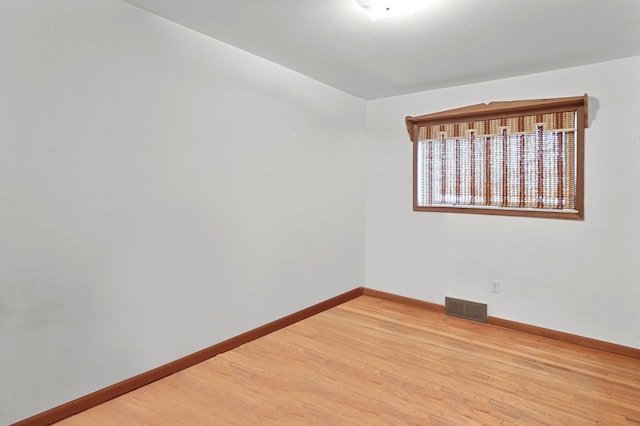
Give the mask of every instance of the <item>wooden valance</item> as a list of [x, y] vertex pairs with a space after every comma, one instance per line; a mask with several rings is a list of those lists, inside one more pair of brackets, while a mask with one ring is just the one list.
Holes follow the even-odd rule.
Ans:
[[561, 130], [566, 126], [563, 114], [569, 111], [582, 111], [581, 115], [578, 120], [584, 128], [588, 127], [588, 95], [583, 96], [548, 99], [492, 102], [487, 104], [479, 104], [415, 117], [409, 116], [405, 118], [407, 128], [411, 141], [438, 139], [443, 132], [446, 137], [466, 137], [469, 131], [473, 131], [478, 135], [488, 135], [498, 134], [501, 128], [507, 128], [510, 133], [525, 133], [530, 132], [538, 125], [543, 125], [546, 130]]

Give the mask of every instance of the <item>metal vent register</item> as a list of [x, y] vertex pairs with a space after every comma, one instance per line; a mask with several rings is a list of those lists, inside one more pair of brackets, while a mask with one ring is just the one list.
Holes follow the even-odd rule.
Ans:
[[486, 304], [447, 297], [445, 299], [445, 311], [447, 315], [458, 317], [481, 322], [487, 322], [487, 304]]

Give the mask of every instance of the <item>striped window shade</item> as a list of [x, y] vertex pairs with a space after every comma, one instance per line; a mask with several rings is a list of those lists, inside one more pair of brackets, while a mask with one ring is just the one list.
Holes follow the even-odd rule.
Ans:
[[583, 219], [583, 149], [584, 129], [587, 123], [587, 95], [580, 97], [550, 99], [531, 101], [499, 102], [478, 105], [416, 117], [406, 117], [406, 124], [414, 146], [414, 210], [476, 213], [578, 219]]

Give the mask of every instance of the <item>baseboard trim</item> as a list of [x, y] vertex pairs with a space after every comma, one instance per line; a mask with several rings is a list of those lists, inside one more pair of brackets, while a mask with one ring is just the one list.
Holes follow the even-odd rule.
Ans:
[[364, 291], [363, 286], [347, 292], [239, 335], [212, 346], [126, 380], [53, 408], [13, 424], [12, 426], [36, 426], [49, 425], [67, 418], [175, 373], [266, 335], [363, 295]]
[[512, 329], [558, 340], [615, 354], [622, 355], [640, 360], [640, 349], [635, 348], [595, 339], [572, 334], [554, 330], [490, 316], [487, 319], [487, 323], [494, 325]]
[[406, 305], [438, 312], [445, 313], [445, 309], [444, 305], [442, 305], [408, 297], [402, 296], [395, 294], [372, 289], [368, 288], [363, 288], [363, 295], [380, 298], [386, 300], [400, 303]]
[[[640, 349], [635, 348], [590, 338], [554, 330], [495, 317], [489, 316], [487, 319], [487, 323], [492, 325], [499, 326], [540, 336], [554, 339], [619, 355], [623, 355], [631, 358], [640, 359]], [[445, 307], [442, 305], [371, 289], [363, 288], [363, 295], [371, 296], [416, 307], [445, 313]]]

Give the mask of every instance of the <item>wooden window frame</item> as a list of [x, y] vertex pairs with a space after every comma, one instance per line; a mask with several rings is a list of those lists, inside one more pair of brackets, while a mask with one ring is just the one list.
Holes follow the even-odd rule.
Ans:
[[[413, 143], [413, 211], [482, 214], [580, 220], [584, 220], [584, 136], [585, 130], [588, 126], [588, 95], [583, 96], [547, 99], [499, 102], [492, 102], [488, 104], [481, 104], [413, 117], [407, 116], [405, 121], [410, 138]], [[420, 128], [430, 126], [456, 123], [510, 118], [543, 114], [561, 113], [571, 111], [576, 113], [575, 146], [575, 194], [574, 209], [570, 210], [545, 208], [479, 207], [468, 205], [440, 205], [422, 206], [418, 204], [418, 143], [420, 136]], [[460, 169], [455, 169], [458, 174]]]

